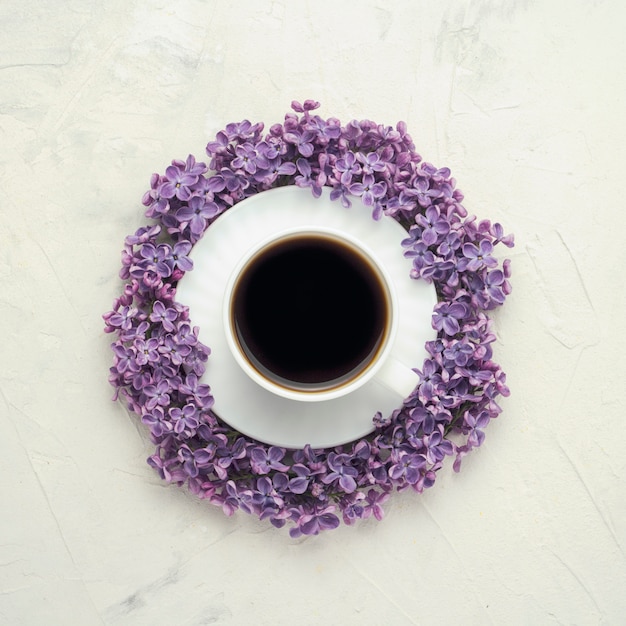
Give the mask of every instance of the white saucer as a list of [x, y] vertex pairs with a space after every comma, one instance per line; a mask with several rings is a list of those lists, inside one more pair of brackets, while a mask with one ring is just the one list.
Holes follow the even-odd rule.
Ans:
[[392, 279], [399, 302], [399, 326], [392, 353], [395, 358], [410, 368], [421, 367], [426, 356], [425, 343], [437, 337], [431, 325], [432, 312], [437, 300], [434, 285], [410, 278], [411, 260], [404, 257], [401, 242], [408, 234], [394, 219], [385, 216], [379, 221], [373, 220], [370, 208], [363, 205], [358, 198], [352, 198], [353, 206], [348, 209], [329, 199], [329, 190], [325, 188], [320, 198], [314, 198], [309, 189], [287, 186], [260, 193], [240, 202], [216, 219], [190, 253], [195, 267], [179, 281], [176, 300], [189, 307], [191, 324], [199, 327], [199, 340], [212, 350], [201, 382], [208, 384], [215, 399], [214, 412], [231, 426], [247, 436], [269, 444], [290, 448], [301, 448], [308, 444], [315, 448], [332, 447], [356, 440], [373, 431], [373, 416], [380, 410], [384, 418], [402, 404], [403, 399], [374, 379], [352, 393], [337, 399], [318, 402], [299, 402], [274, 395], [251, 380], [236, 363], [227, 344], [222, 313], [226, 287], [229, 277], [248, 250], [279, 230], [304, 226], [322, 226], [342, 230], [374, 251]]

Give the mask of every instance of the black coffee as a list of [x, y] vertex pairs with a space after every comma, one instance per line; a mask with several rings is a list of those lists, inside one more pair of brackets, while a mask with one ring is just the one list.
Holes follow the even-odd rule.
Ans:
[[279, 384], [299, 390], [332, 388], [345, 383], [363, 371], [375, 356], [385, 339], [389, 316], [389, 302], [386, 288], [369, 260], [348, 244], [325, 235], [297, 233], [271, 244], [254, 256], [242, 272], [234, 287], [231, 310], [231, 321], [241, 348], [250, 362], [261, 374]]

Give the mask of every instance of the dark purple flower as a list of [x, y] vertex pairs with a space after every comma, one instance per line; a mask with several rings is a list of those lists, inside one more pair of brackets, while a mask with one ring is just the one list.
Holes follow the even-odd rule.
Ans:
[[260, 519], [264, 519], [277, 513], [279, 509], [283, 507], [284, 501], [277, 491], [271, 479], [267, 477], [259, 477], [256, 482], [256, 491], [252, 496], [251, 501], [253, 505], [259, 512]]
[[321, 187], [316, 181], [312, 179], [312, 171], [310, 163], [305, 158], [299, 158], [296, 163], [297, 170], [301, 173], [295, 177], [295, 183], [301, 187], [310, 187], [315, 197], [321, 197]]
[[468, 444], [474, 447], [479, 447], [484, 440], [485, 434], [483, 430], [488, 424], [490, 420], [489, 414], [485, 411], [481, 411], [476, 415], [469, 411], [466, 411], [464, 415], [464, 425], [469, 429]]
[[370, 489], [367, 494], [366, 499], [367, 505], [365, 509], [365, 516], [368, 517], [371, 513], [379, 522], [384, 518], [384, 512], [382, 505], [389, 499], [389, 492], [379, 492], [374, 489]]
[[443, 437], [443, 425], [440, 424], [438, 429], [429, 434], [424, 436], [423, 441], [426, 458], [427, 462], [431, 464], [436, 464], [441, 462], [446, 455], [452, 455], [454, 451], [453, 443]]

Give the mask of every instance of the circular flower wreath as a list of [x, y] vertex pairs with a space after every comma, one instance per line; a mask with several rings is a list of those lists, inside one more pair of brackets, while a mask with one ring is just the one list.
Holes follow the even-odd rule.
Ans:
[[[106, 331], [117, 335], [109, 381], [148, 428], [156, 450], [147, 460], [165, 481], [188, 486], [193, 493], [221, 507], [228, 516], [239, 508], [279, 527], [289, 522], [292, 537], [314, 534], [363, 518], [383, 518], [382, 505], [394, 490], [431, 488], [446, 456], [455, 455], [454, 470], [459, 471], [462, 457], [483, 442], [485, 426], [501, 412], [496, 398], [509, 395], [503, 371], [492, 359], [492, 324], [485, 312], [502, 305], [510, 291], [510, 261], [500, 265], [493, 255], [495, 244], [513, 245], [513, 236], [503, 234], [502, 226], [468, 216], [448, 167], [439, 169], [421, 159], [402, 121], [394, 129], [366, 120], [346, 123], [311, 114], [320, 104], [309, 99], [302, 104], [294, 102], [283, 123], [274, 125], [263, 135], [263, 123], [230, 123], [205, 147], [210, 160], [208, 167], [190, 155], [185, 161], [174, 160], [163, 175], [154, 174], [143, 200], [146, 216], [156, 221], [126, 238], [120, 275], [126, 282], [122, 294], [104, 316]], [[214, 413], [210, 387], [200, 381], [211, 349], [201, 344], [184, 305], [176, 301], [176, 284], [193, 265], [187, 255], [209, 226], [222, 213], [246, 197], [284, 184], [310, 188], [316, 198], [328, 186], [332, 198], [348, 209], [354, 195], [372, 210], [373, 220], [387, 214], [405, 227], [404, 255], [412, 259], [411, 277], [434, 283], [439, 298], [431, 319], [438, 338], [425, 345], [429, 356], [418, 371], [420, 384], [391, 415], [373, 415], [374, 431], [364, 439], [330, 449], [286, 449], [253, 440], [234, 430]]]

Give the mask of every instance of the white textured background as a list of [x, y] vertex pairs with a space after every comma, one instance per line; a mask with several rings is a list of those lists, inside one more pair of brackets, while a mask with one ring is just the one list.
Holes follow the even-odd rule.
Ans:
[[[0, 385], [0, 623], [9, 625], [124, 624], [624, 624], [626, 620], [626, 478], [624, 409], [625, 209], [623, 205], [626, 9], [620, 0], [311, 1], [3, 0], [0, 6], [0, 319], [2, 326]], [[106, 376], [111, 357], [101, 318], [121, 287], [117, 277], [123, 238], [143, 222], [140, 200], [152, 173], [190, 152], [202, 158], [205, 143], [228, 122], [247, 118], [269, 124], [281, 121], [292, 99], [320, 99], [322, 116], [369, 119], [392, 125], [403, 119], [425, 159], [451, 167], [471, 213], [500, 222], [515, 233], [513, 293], [498, 315], [496, 359], [504, 366], [512, 392], [500, 419], [490, 425], [484, 446], [465, 459], [460, 475], [445, 466], [434, 488], [422, 496], [406, 493], [391, 498], [385, 519], [299, 541], [243, 514], [227, 520], [218, 509], [162, 483], [144, 462], [151, 449], [143, 432], [111, 398]]]

